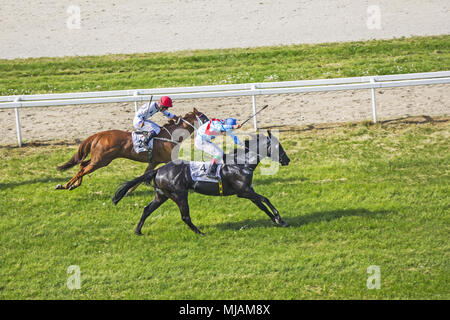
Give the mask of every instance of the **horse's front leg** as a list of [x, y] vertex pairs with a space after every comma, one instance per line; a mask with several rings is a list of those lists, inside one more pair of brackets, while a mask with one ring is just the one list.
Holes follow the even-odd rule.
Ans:
[[[278, 210], [273, 206], [267, 198], [255, 192], [252, 188], [249, 188], [244, 191], [238, 194], [238, 197], [245, 198], [250, 200], [263, 211], [265, 212], [274, 223], [280, 226], [286, 227], [289, 225], [285, 222], [284, 222], [279, 214]], [[263, 204], [266, 203], [272, 211], [271, 213], [268, 208]]]
[[183, 193], [172, 194], [171, 199], [178, 205], [181, 215], [181, 217], [184, 223], [185, 223], [189, 226], [191, 230], [198, 234], [200, 234], [204, 235], [204, 233], [202, 232], [192, 223], [189, 211], [188, 198], [188, 193], [186, 192], [181, 192]]
[[282, 220], [281, 216], [280, 216], [278, 211], [272, 204], [268, 198], [255, 192], [255, 193], [260, 199], [263, 202], [271, 209], [274, 215], [275, 219], [275, 223], [278, 225], [285, 227], [289, 226], [286, 222]]

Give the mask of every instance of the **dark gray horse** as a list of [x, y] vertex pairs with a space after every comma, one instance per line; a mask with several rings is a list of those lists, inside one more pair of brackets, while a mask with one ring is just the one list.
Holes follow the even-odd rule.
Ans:
[[276, 225], [285, 227], [289, 225], [282, 220], [277, 210], [267, 198], [255, 192], [252, 186], [253, 173], [262, 158], [267, 157], [274, 161], [278, 161], [283, 166], [288, 165], [290, 161], [279, 141], [268, 130], [268, 136], [262, 135], [257, 135], [250, 141], [246, 140], [244, 149], [236, 149], [231, 153], [224, 156], [224, 164], [219, 171], [221, 183], [211, 182], [193, 181], [190, 171], [189, 161], [174, 160], [155, 170], [150, 170], [143, 175], [122, 185], [116, 192], [112, 200], [115, 205], [124, 197], [128, 190], [137, 184], [144, 182], [150, 184], [153, 180], [156, 193], [153, 201], [145, 207], [143, 214], [135, 230], [136, 234], [141, 235], [141, 229], [147, 217], [167, 200], [171, 199], [177, 204], [181, 213], [182, 220], [196, 233], [203, 234], [191, 221], [188, 202], [188, 190], [190, 189], [202, 194], [217, 196], [221, 195], [225, 196], [234, 195], [251, 200], [258, 207], [265, 212]]

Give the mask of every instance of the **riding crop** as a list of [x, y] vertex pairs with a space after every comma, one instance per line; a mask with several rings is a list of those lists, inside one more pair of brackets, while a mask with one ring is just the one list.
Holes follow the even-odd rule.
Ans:
[[259, 113], [268, 107], [268, 105], [264, 105], [266, 106], [263, 106], [260, 110], [255, 113], [250, 117], [248, 119], [241, 123], [241, 127], [250, 120], [254, 117]]

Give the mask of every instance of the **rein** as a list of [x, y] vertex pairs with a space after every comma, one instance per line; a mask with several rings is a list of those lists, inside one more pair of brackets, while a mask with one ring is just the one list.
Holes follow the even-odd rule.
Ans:
[[[190, 126], [195, 130], [197, 129], [196, 127], [184, 119], [180, 117], [179, 120], [183, 121], [184, 123], [189, 125]], [[196, 114], [196, 118], [198, 122], [199, 121], [200, 122], [198, 117]]]
[[251, 152], [255, 154], [260, 158], [266, 158], [267, 156], [268, 155], [264, 156], [262, 155], [256, 152], [255, 152], [244, 146], [244, 149], [248, 150], [250, 154], [250, 152]]
[[[243, 148], [249, 152], [250, 154], [250, 152], [256, 155], [261, 159], [268, 157], [270, 157], [272, 153], [272, 138], [271, 140], [269, 136], [269, 141], [270, 143], [268, 147], [268, 151], [269, 149], [270, 151], [271, 152], [264, 156], [257, 152], [255, 152], [249, 148], [244, 145]], [[286, 155], [286, 153], [283, 149], [283, 153], [279, 155], [280, 157], [280, 158]]]
[[179, 142], [169, 139], [158, 137], [154, 137], [153, 140], [157, 140], [169, 142], [176, 144], [180, 143]]
[[[170, 139], [168, 139], [160, 137], [154, 137], [153, 139], [169, 142], [176, 144], [178, 144], [180, 143], [174, 140], [173, 139], [172, 134], [165, 126], [161, 127], [166, 130], [170, 137]], [[194, 129], [194, 132], [197, 128], [196, 127], [183, 118], [181, 117], [179, 117], [177, 122], [176, 125], [178, 125], [180, 121], [181, 121], [190, 126]], [[202, 122], [200, 119], [197, 115], [195, 115], [198, 122], [200, 123]]]

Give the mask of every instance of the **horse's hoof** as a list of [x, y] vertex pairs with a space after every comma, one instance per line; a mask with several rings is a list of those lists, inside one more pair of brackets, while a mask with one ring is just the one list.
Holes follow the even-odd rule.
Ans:
[[63, 189], [62, 185], [60, 184], [58, 184], [55, 188], [55, 190]]
[[276, 223], [278, 226], [285, 227], [289, 227], [289, 224], [282, 220], [278, 220], [280, 221], [276, 221]]
[[134, 233], [139, 236], [143, 236], [143, 233], [139, 231], [135, 230]]
[[75, 187], [73, 185], [69, 187], [68, 190], [71, 191], [75, 189]]

